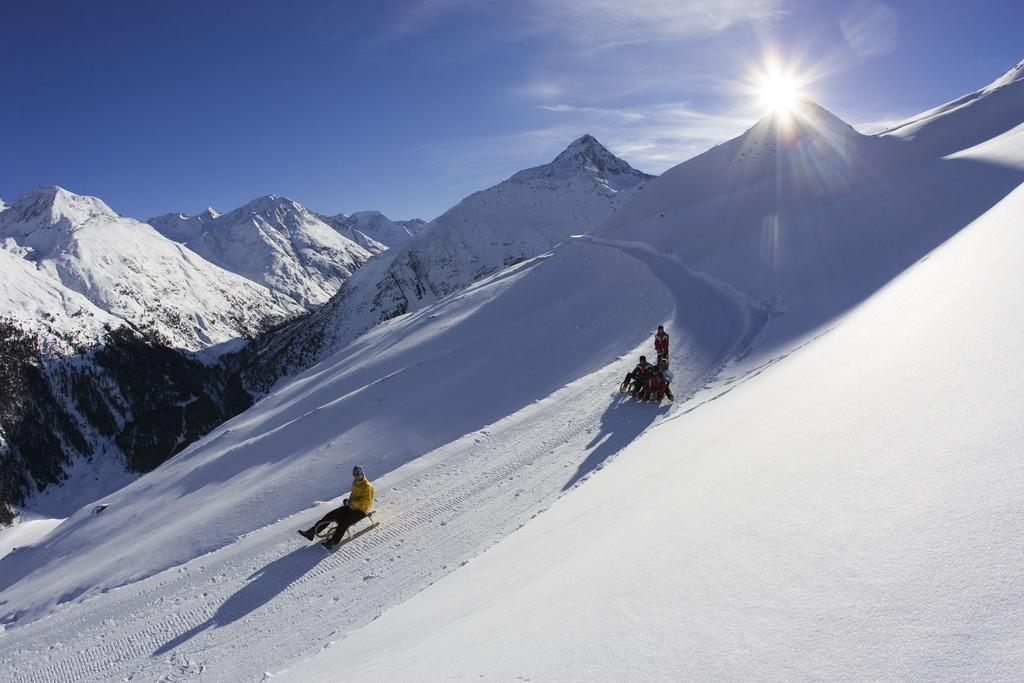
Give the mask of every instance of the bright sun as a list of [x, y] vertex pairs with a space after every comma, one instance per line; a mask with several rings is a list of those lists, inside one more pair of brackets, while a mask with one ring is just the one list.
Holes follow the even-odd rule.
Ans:
[[798, 79], [790, 75], [782, 73], [770, 73], [763, 76], [757, 87], [757, 95], [762, 106], [769, 112], [780, 114], [790, 114], [801, 97], [801, 86]]

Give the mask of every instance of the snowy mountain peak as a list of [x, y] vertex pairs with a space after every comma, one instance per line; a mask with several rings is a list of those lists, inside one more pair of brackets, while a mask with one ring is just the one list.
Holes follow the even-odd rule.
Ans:
[[283, 195], [277, 194], [269, 194], [257, 198], [238, 208], [225, 214], [217, 214], [207, 220], [208, 225], [222, 229], [226, 227], [253, 220], [257, 220], [261, 224], [268, 223], [278, 230], [287, 230], [298, 223], [314, 222], [318, 220], [305, 206]]
[[71, 229], [76, 229], [98, 218], [118, 219], [119, 215], [100, 199], [95, 197], [78, 195], [58, 186], [38, 186], [25, 193], [0, 216], [0, 235], [5, 236], [24, 235], [40, 228], [48, 228], [62, 224]]
[[184, 243], [188, 248], [216, 265], [243, 276], [289, 298], [307, 309], [316, 307], [328, 300], [362, 263], [371, 256], [367, 250], [338, 232], [298, 202], [279, 194], [270, 194], [254, 199], [241, 207], [222, 215], [211, 209], [196, 217], [184, 220], [157, 221], [154, 225], [166, 235]]
[[255, 199], [226, 215], [241, 215], [258, 214], [266, 216], [273, 214], [296, 212], [307, 212], [304, 206], [283, 195], [277, 194], [268, 194]]
[[539, 167], [549, 172], [562, 173], [577, 173], [581, 171], [588, 172], [606, 178], [611, 176], [626, 175], [637, 175], [639, 172], [632, 168], [628, 163], [614, 155], [590, 134], [585, 134], [573, 142], [546, 167]]

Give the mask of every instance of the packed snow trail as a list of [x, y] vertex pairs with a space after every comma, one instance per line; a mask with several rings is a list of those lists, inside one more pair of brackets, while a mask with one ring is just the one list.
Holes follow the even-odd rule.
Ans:
[[[758, 368], [723, 392], [717, 382], [698, 411], [683, 410], [644, 434], [579, 489], [555, 502], [545, 514], [444, 579], [275, 681], [333, 681], [340, 670], [349, 680], [620, 680], [629, 680], [1024, 681], [1024, 461], [1021, 457], [1024, 353], [1019, 254], [1024, 250], [1024, 184], [1010, 197], [860, 307], [782, 358], [765, 359], [763, 337], [757, 344]], [[629, 514], [607, 515], [608, 502], [628, 494]]]
[[[642, 347], [485, 428], [466, 435], [374, 480], [381, 526], [331, 554], [304, 541], [295, 533], [339, 501], [326, 503], [246, 534], [230, 545], [153, 576], [67, 606], [48, 617], [11, 629], [1, 637], [0, 678], [27, 682], [130, 679], [259, 680], [266, 672], [287, 669], [456, 569], [529, 520], [615, 454], [671, 409], [620, 398], [615, 390], [624, 373], [634, 365], [637, 353], [650, 352], [647, 340]], [[645, 262], [670, 291], [678, 314], [668, 328], [672, 336], [677, 403], [704, 385], [750, 333], [748, 312], [724, 289], [669, 260], [634, 246], [603, 244]]]

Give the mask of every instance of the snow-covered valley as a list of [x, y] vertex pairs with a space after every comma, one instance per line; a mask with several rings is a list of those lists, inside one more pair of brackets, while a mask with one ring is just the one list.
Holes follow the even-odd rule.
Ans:
[[[0, 558], [0, 678], [24, 681], [131, 680], [334, 680], [542, 679], [793, 679], [1018, 679], [1023, 672], [1024, 472], [1020, 458], [1024, 318], [1017, 256], [1024, 250], [1024, 72], [1019, 65], [991, 85], [876, 136], [862, 136], [826, 110], [807, 104], [794, 124], [767, 117], [745, 133], [671, 169], [604, 215], [567, 214], [539, 241], [528, 219], [522, 237], [535, 254], [494, 253], [488, 236], [454, 252], [487, 268], [442, 275], [447, 291], [413, 268], [395, 269], [399, 254], [445, 253], [431, 235], [461, 234], [439, 218], [402, 246], [374, 257], [330, 303], [280, 336], [317, 326], [315, 346], [293, 364], [267, 396], [143, 477], [79, 510], [37, 542]], [[330, 555], [295, 534], [344, 497], [352, 464], [362, 465], [376, 486], [380, 526]], [[641, 404], [616, 391], [659, 323], [671, 334], [674, 403]], [[512, 215], [495, 234], [517, 228]]]

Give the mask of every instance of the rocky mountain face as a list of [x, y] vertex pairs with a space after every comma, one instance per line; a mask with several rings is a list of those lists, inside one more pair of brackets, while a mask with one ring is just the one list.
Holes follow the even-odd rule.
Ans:
[[67, 480], [70, 463], [113, 459], [131, 472], [148, 472], [218, 425], [251, 405], [251, 398], [220, 366], [203, 364], [190, 355], [164, 345], [159, 339], [126, 325], [107, 332], [100, 341], [66, 356], [57, 356], [42, 350], [58, 341], [51, 337], [47, 343], [9, 318], [0, 319], [0, 391], [6, 399], [0, 404], [0, 524], [12, 521], [12, 506], [24, 504], [27, 496]]
[[211, 210], [189, 218], [179, 214], [150, 219], [150, 223], [169, 238], [180, 241], [189, 249], [210, 262], [259, 284], [305, 308], [311, 310], [326, 302], [351, 275], [370, 257], [371, 253], [336, 230], [300, 204], [280, 195], [267, 195], [226, 214], [219, 215]]
[[306, 319], [265, 338], [251, 350], [245, 373], [246, 382], [259, 393], [283, 375], [309, 365], [331, 350], [343, 346], [379, 322], [418, 309], [451, 294], [492, 273], [546, 251], [572, 234], [585, 232], [643, 188], [650, 177], [617, 158], [589, 134], [574, 142], [550, 163], [519, 172], [502, 183], [472, 195], [423, 228], [405, 244], [377, 256], [348, 281], [334, 298]]

